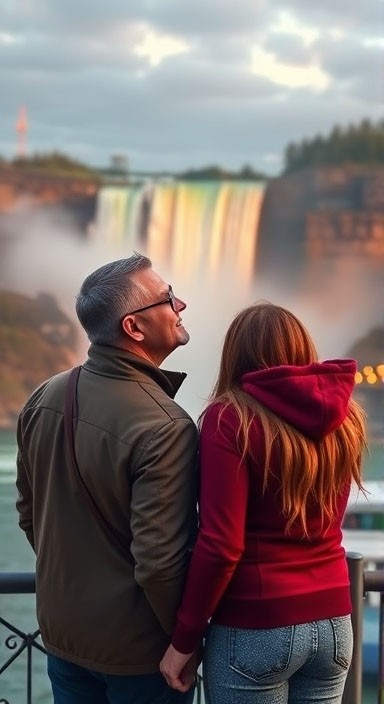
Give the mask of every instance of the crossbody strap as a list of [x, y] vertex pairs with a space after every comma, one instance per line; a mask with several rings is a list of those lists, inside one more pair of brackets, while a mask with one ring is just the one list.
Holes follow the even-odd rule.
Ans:
[[115, 545], [121, 554], [132, 563], [134, 561], [128, 548], [121, 535], [115, 531], [105, 518], [85, 483], [79, 469], [75, 453], [74, 434], [78, 416], [77, 389], [77, 384], [81, 369], [81, 366], [72, 368], [68, 381], [66, 389], [64, 411], [64, 425], [66, 440], [74, 476], [82, 491], [82, 493], [92, 511], [94, 516], [104, 532]]

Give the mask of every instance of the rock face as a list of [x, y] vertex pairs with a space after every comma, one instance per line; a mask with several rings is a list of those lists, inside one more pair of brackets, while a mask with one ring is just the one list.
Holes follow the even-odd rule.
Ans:
[[34, 172], [27, 172], [2, 165], [0, 169], [0, 212], [11, 211], [21, 199], [32, 205], [47, 205], [66, 202], [71, 202], [75, 203], [85, 198], [95, 197], [98, 189], [98, 184], [90, 179], [79, 178], [68, 176], [59, 176]]
[[12, 238], [17, 234], [20, 228], [20, 223], [25, 217], [25, 212], [32, 225], [43, 217], [52, 227], [70, 224], [72, 229], [82, 236], [87, 235], [87, 229], [94, 219], [96, 206], [97, 195], [100, 184], [90, 180], [66, 176], [59, 176], [30, 172], [25, 172], [2, 165], [0, 169], [0, 247], [5, 246], [7, 237]]
[[20, 409], [32, 391], [47, 378], [56, 373], [76, 364], [76, 331], [74, 325], [59, 309], [53, 297], [47, 294], [40, 294], [37, 298], [32, 299], [17, 293], [6, 291], [0, 291], [0, 428], [14, 428]]
[[368, 267], [384, 272], [384, 167], [367, 168], [354, 166], [309, 169], [271, 181], [267, 189], [259, 230], [256, 269], [264, 274], [270, 272], [282, 278], [287, 286], [297, 283], [297, 279], [312, 263], [328, 259], [363, 258]]

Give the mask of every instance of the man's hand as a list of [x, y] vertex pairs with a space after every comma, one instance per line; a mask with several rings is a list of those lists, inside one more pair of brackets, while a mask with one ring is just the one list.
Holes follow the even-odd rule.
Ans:
[[187, 692], [194, 684], [196, 680], [196, 673], [199, 662], [195, 653], [183, 654], [178, 651], [170, 644], [160, 663], [160, 670], [167, 682], [169, 686], [181, 692]]

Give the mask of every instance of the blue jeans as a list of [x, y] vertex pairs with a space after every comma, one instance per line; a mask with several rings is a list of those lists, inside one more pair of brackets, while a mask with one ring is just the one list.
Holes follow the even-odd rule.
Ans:
[[351, 621], [349, 615], [327, 620], [273, 629], [249, 630], [216, 625], [211, 625], [208, 630], [203, 662], [204, 691], [207, 704], [315, 704], [340, 704], [352, 655], [353, 639]]
[[54, 700], [54, 704], [192, 704], [194, 693], [194, 687], [185, 694], [177, 692], [169, 687], [160, 673], [141, 675], [109, 675], [89, 670], [52, 655], [48, 654], [48, 673], [51, 683]]

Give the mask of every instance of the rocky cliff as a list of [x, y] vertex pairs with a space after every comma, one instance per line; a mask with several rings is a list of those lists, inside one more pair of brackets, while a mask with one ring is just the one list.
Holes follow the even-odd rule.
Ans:
[[31, 392], [43, 381], [52, 375], [76, 364], [76, 331], [74, 325], [58, 307], [53, 297], [47, 294], [41, 294], [34, 299], [9, 291], [0, 291], [0, 428], [14, 428], [20, 409]]
[[44, 205], [68, 202], [75, 203], [82, 199], [95, 197], [100, 183], [88, 178], [81, 178], [69, 175], [54, 175], [31, 170], [25, 171], [1, 164], [0, 169], [0, 212], [8, 212], [13, 210], [15, 206], [21, 199], [31, 205]]
[[257, 271], [266, 274], [270, 273], [282, 279], [291, 288], [296, 285], [298, 276], [313, 262], [329, 259], [362, 258], [367, 266], [382, 270], [384, 279], [384, 167], [351, 166], [338, 167], [319, 167], [305, 170], [273, 180], [268, 185], [262, 213], [258, 238]]

